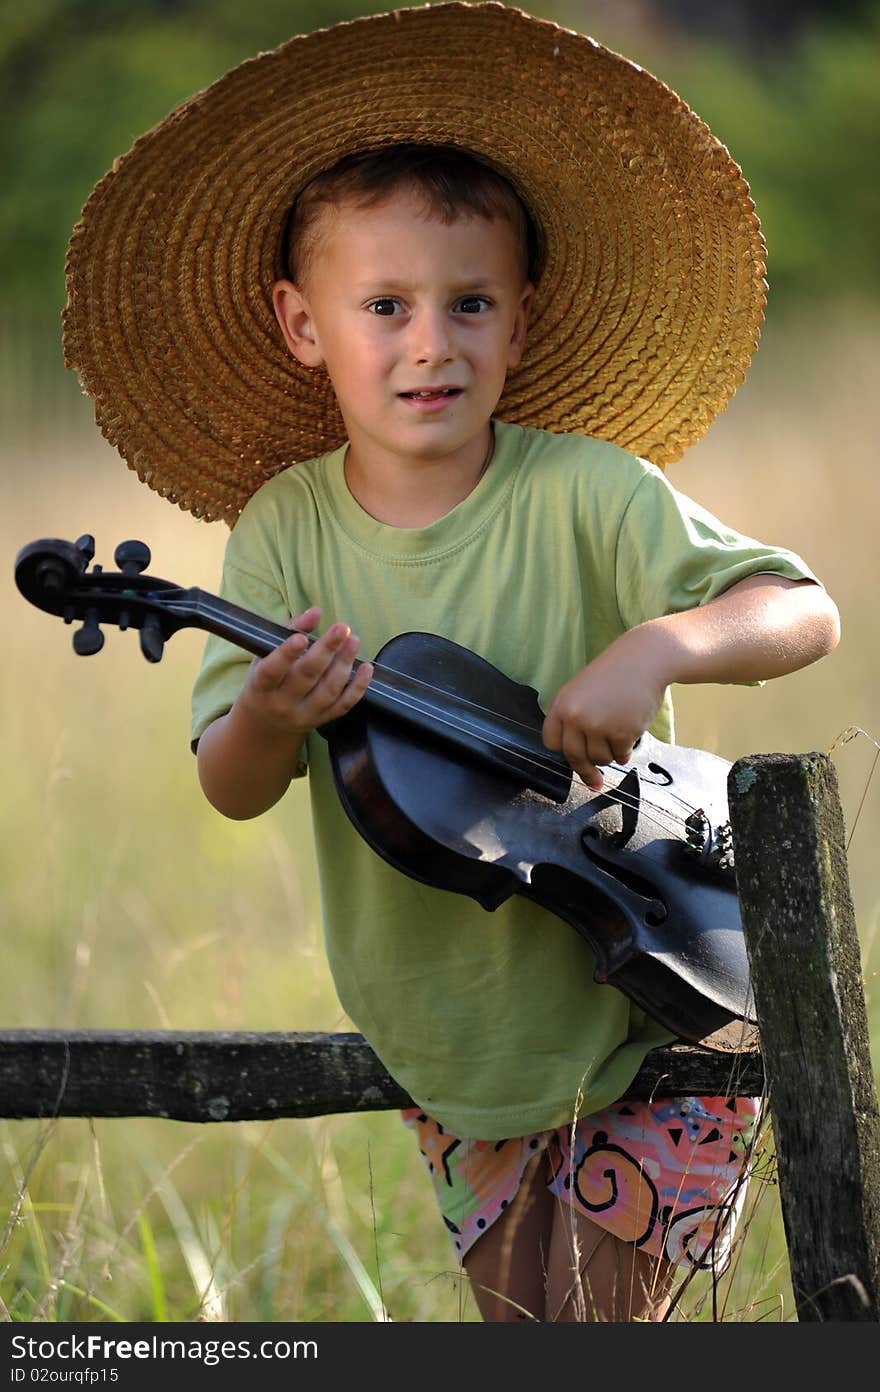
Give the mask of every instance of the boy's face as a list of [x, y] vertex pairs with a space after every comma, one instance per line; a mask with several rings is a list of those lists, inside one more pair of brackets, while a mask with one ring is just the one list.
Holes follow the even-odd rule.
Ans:
[[522, 251], [508, 221], [464, 215], [449, 225], [428, 214], [416, 196], [402, 191], [372, 209], [346, 205], [326, 209], [312, 233], [313, 255], [304, 285], [281, 282], [275, 287], [275, 309], [290, 350], [307, 366], [324, 365], [332, 381], [351, 445], [362, 465], [381, 458], [437, 460], [488, 444], [488, 424], [503, 389], [507, 371], [520, 361], [533, 289], [522, 273]]

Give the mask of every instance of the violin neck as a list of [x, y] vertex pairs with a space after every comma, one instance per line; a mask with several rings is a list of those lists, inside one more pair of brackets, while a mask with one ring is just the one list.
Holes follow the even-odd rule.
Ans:
[[[562, 759], [545, 750], [537, 733], [522, 730], [513, 735], [475, 717], [469, 703], [451, 692], [440, 692], [408, 674], [374, 664], [374, 676], [360, 699], [368, 711], [381, 712], [392, 719], [480, 760], [501, 772], [520, 780], [558, 802], [566, 800], [571, 782], [571, 771]], [[294, 631], [202, 590], [192, 589], [162, 596], [162, 604], [186, 622], [219, 636], [260, 657], [272, 652]], [[315, 641], [313, 634], [306, 635], [310, 642]], [[352, 670], [362, 665], [355, 660]]]
[[[201, 589], [193, 588], [161, 595], [162, 608], [170, 611], [187, 625], [198, 627], [227, 640], [259, 657], [267, 656], [295, 632], [303, 632], [276, 623]], [[424, 688], [423, 683], [392, 670], [386, 670], [374, 664], [376, 676], [361, 698], [368, 706], [388, 712], [398, 718], [409, 716], [411, 723], [422, 724], [422, 711], [408, 709]], [[352, 665], [353, 672], [361, 665], [361, 659], [355, 659]], [[314, 643], [315, 635], [307, 632], [308, 643]], [[433, 726], [433, 720], [423, 720], [426, 726]]]
[[[224, 639], [259, 657], [268, 655], [296, 630], [276, 623], [199, 588], [191, 588], [161, 595], [161, 606], [182, 620], [182, 624], [200, 628]], [[315, 641], [313, 635], [307, 634], [309, 642]]]

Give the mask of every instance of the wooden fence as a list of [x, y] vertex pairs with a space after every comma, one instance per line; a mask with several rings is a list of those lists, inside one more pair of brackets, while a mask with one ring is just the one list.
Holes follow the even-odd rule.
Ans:
[[[652, 1051], [628, 1091], [630, 1098], [685, 1094], [755, 1095], [767, 1089], [777, 1155], [781, 1204], [798, 1318], [803, 1321], [880, 1321], [880, 1118], [873, 1078], [859, 944], [848, 877], [843, 821], [834, 766], [825, 754], [748, 756], [732, 766], [728, 786], [741, 910], [761, 1039], [761, 1053], [731, 1056], [682, 1044]], [[108, 1117], [147, 1116], [202, 1122], [295, 1117], [397, 1108], [410, 1101], [358, 1034], [76, 1031], [0, 1031], [0, 1116], [10, 1118], [75, 1116]]]

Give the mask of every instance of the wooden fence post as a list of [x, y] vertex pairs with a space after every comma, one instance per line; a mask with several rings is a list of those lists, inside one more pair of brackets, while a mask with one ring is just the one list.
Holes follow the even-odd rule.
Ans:
[[759, 1026], [778, 1162], [780, 1195], [799, 1320], [880, 1320], [880, 1120], [872, 1070], [859, 945], [847, 869], [843, 818], [834, 766], [826, 755], [809, 753], [797, 755], [755, 755], [738, 760], [730, 771], [728, 787], [739, 896]]

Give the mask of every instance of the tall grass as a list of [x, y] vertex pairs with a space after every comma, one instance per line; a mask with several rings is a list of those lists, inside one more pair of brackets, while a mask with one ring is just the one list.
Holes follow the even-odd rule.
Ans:
[[[3, 1026], [346, 1030], [324, 958], [305, 789], [297, 787], [272, 812], [252, 823], [229, 823], [211, 811], [198, 790], [188, 739], [188, 699], [203, 640], [192, 630], [175, 636], [158, 667], [142, 661], [135, 634], [109, 631], [103, 653], [85, 660], [73, 655], [69, 629], [22, 601], [11, 579], [16, 551], [35, 537], [95, 534], [96, 559], [110, 566], [117, 541], [138, 536], [153, 548], [152, 572], [180, 583], [216, 587], [226, 534], [222, 524], [200, 524], [145, 489], [95, 433], [88, 404], [34, 339], [7, 335], [0, 343], [4, 507], [0, 519], [5, 567], [2, 577], [4, 796], [0, 804], [5, 970], [0, 987]], [[0, 1124], [0, 1194], [6, 1226], [0, 1245], [0, 1315], [17, 1320], [475, 1320], [476, 1309], [457, 1270], [418, 1156], [393, 1113], [204, 1126], [153, 1120], [11, 1122]], [[849, 726], [865, 731], [833, 751], [849, 828], [851, 878], [862, 939], [873, 1044], [880, 1043], [876, 979], [880, 863], [872, 851], [880, 819], [880, 779], [869, 780], [880, 732], [880, 662], [874, 635], [877, 403], [868, 378], [879, 316], [862, 308], [843, 308], [770, 326], [746, 385], [706, 438], [669, 472], [674, 483], [742, 530], [802, 552], [840, 604], [845, 638], [831, 659], [762, 688], [683, 688], [677, 693], [678, 739], [735, 758], [750, 751], [830, 749]], [[737, 1260], [717, 1291], [701, 1276], [687, 1289], [679, 1319], [790, 1320], [793, 1310], [770, 1142], [760, 1162]]]

